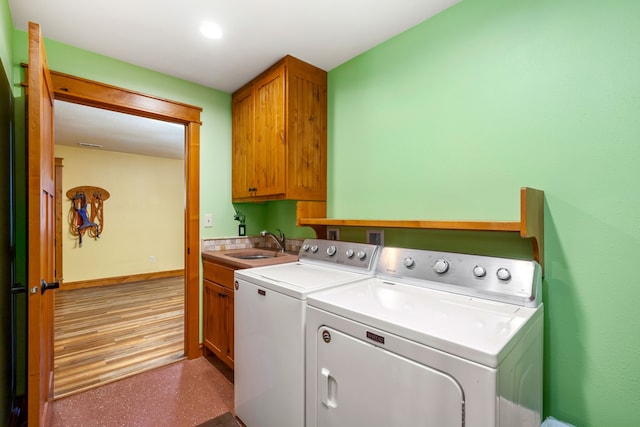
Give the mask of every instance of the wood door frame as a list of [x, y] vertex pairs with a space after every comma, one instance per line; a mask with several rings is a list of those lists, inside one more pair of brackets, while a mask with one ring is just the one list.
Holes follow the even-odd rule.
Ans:
[[54, 71], [51, 71], [55, 99], [119, 112], [181, 124], [185, 125], [185, 206], [184, 225], [185, 239], [184, 256], [185, 310], [184, 351], [187, 358], [192, 359], [202, 355], [199, 340], [200, 275], [199, 270], [200, 243], [199, 232], [199, 216], [200, 124], [200, 115], [202, 108], [137, 92], [122, 88]]

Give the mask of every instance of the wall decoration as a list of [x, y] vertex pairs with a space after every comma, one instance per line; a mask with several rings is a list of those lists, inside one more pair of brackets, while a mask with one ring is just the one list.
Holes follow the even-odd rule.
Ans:
[[79, 186], [66, 191], [66, 195], [72, 202], [69, 214], [70, 231], [72, 235], [78, 236], [79, 242], [79, 247], [82, 247], [82, 238], [86, 231], [90, 236], [96, 239], [100, 237], [104, 229], [104, 203], [110, 196], [108, 191], [99, 187], [89, 186]]

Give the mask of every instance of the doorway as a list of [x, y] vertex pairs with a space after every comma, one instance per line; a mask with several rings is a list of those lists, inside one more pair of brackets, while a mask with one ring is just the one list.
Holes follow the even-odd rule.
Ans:
[[136, 92], [121, 88], [52, 71], [51, 76], [55, 99], [150, 118], [162, 120], [183, 125], [185, 132], [184, 157], [184, 183], [185, 187], [184, 218], [184, 353], [190, 360], [201, 355], [199, 343], [199, 198], [199, 149], [201, 108]]
[[[174, 362], [184, 357], [184, 229], [184, 155], [185, 129], [183, 125], [57, 100], [54, 104], [56, 172], [56, 277], [65, 279], [56, 295], [54, 309], [54, 398], [57, 399]], [[98, 195], [100, 205], [91, 202]]]

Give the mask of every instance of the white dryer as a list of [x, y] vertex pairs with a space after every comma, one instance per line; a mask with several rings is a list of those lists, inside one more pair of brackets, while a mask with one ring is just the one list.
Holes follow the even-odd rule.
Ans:
[[234, 399], [236, 416], [248, 427], [304, 427], [305, 391], [304, 383], [306, 298], [310, 293], [342, 285], [373, 276], [379, 248], [375, 245], [314, 239], [306, 239], [299, 253], [298, 262], [235, 271], [234, 317], [235, 347]]
[[542, 414], [543, 307], [540, 300], [541, 270], [537, 262], [439, 252], [384, 247], [378, 263], [376, 277], [310, 295], [307, 299], [307, 427], [342, 427], [347, 426], [392, 427], [529, 427], [540, 426]]

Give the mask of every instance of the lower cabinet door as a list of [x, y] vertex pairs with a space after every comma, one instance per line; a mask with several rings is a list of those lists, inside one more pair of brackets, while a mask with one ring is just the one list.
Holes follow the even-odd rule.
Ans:
[[[208, 280], [204, 280], [203, 299], [203, 338], [205, 347], [212, 352], [227, 365], [233, 369], [233, 291], [228, 289]], [[231, 318], [231, 325], [228, 323]]]

